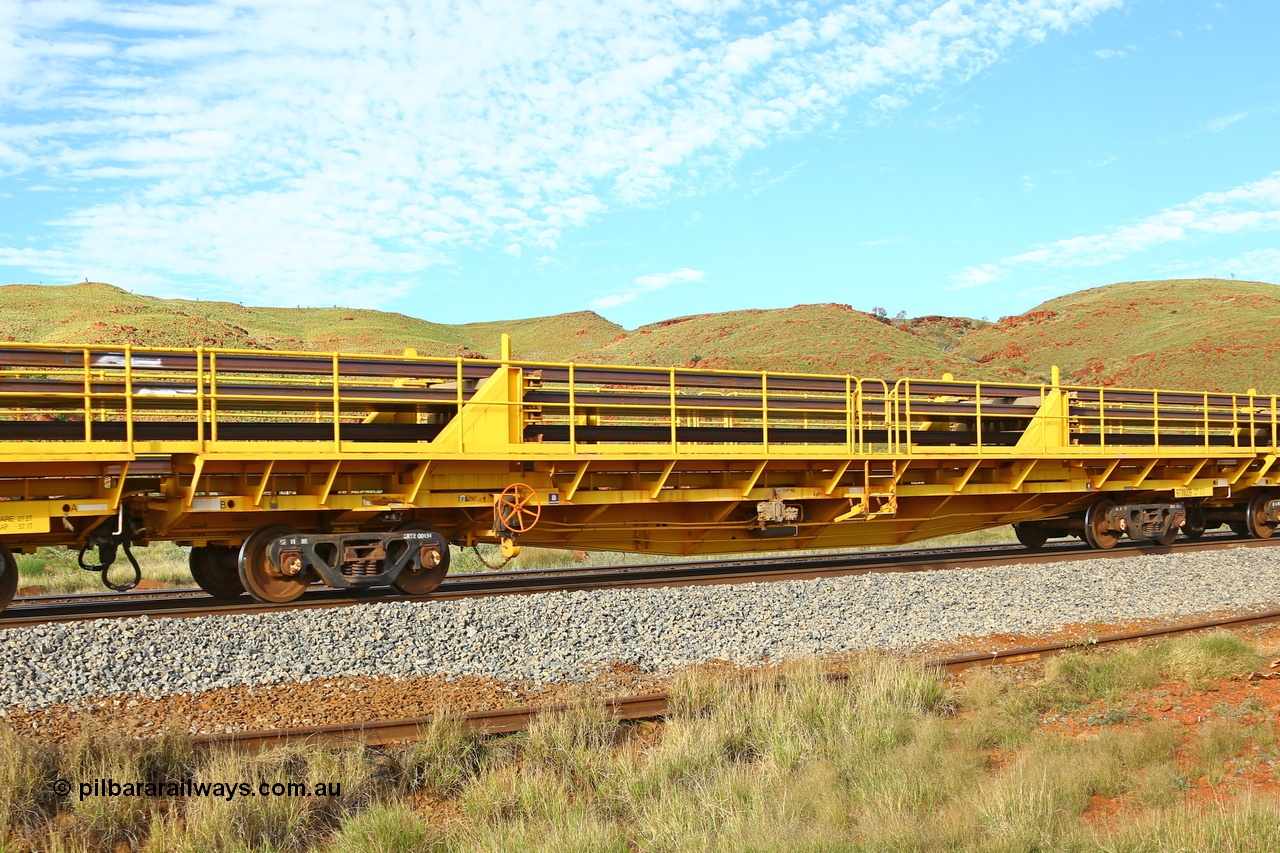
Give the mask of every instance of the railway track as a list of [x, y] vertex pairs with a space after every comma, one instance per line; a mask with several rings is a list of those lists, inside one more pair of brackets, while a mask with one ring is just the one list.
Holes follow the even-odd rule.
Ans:
[[[224, 747], [246, 751], [297, 743], [329, 748], [382, 745], [415, 740], [435, 718], [421, 717], [214, 734], [199, 736], [193, 740], [199, 748]], [[928, 660], [927, 664], [955, 673], [974, 667], [1004, 664], [1023, 664], [1082, 647], [1116, 646], [1191, 633], [1280, 623], [1280, 611], [1269, 611], [1101, 636], [1086, 641], [1072, 640]], [[471, 712], [455, 718], [469, 731], [487, 734], [509, 733], [526, 729], [537, 716], [560, 712], [572, 707], [565, 704], [530, 706]], [[662, 719], [669, 711], [669, 693], [653, 693], [604, 700], [599, 705], [616, 720]]]
[[1280, 540], [1241, 539], [1227, 532], [1169, 546], [1142, 547], [1128, 542], [1106, 551], [1094, 550], [1083, 544], [1055, 543], [1035, 552], [1016, 544], [961, 549], [937, 548], [809, 555], [789, 555], [608, 567], [575, 567], [552, 570], [517, 570], [455, 575], [447, 579], [435, 592], [425, 596], [407, 596], [391, 590], [347, 591], [318, 588], [287, 604], [260, 603], [245, 596], [231, 600], [213, 599], [197, 589], [158, 590], [113, 594], [68, 594], [18, 598], [0, 617], [0, 628], [104, 618], [151, 617], [185, 618], [212, 615], [255, 614], [288, 610], [337, 607], [386, 602], [440, 600], [559, 591], [800, 580], [874, 573], [917, 572], [1071, 560], [1204, 551], [1240, 547], [1267, 547], [1280, 544]]

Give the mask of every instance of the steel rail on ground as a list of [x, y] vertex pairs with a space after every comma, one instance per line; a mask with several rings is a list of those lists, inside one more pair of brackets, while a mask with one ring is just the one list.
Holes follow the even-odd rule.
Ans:
[[[326, 748], [383, 745], [416, 740], [424, 729], [438, 720], [434, 715], [408, 718], [286, 728], [270, 730], [250, 730], [203, 735], [192, 739], [198, 748], [220, 747], [248, 751], [299, 743]], [[1280, 623], [1280, 611], [1267, 611], [1106, 635], [1085, 640], [1071, 640], [928, 660], [925, 665], [956, 673], [973, 667], [997, 665], [1020, 665], [1068, 651], [1094, 647], [1124, 645], [1157, 638], [1199, 632]], [[563, 703], [553, 705], [516, 707], [471, 712], [450, 718], [459, 722], [466, 731], [484, 734], [502, 734], [524, 730], [538, 717], [567, 711], [576, 705]], [[670, 711], [670, 696], [667, 692], [604, 699], [596, 704], [614, 719], [621, 721], [665, 718]]]
[[212, 599], [195, 590], [152, 590], [111, 595], [83, 594], [20, 598], [0, 616], [0, 628], [104, 618], [153, 617], [196, 617], [212, 615], [238, 615], [391, 602], [417, 602], [542, 592], [802, 580], [866, 574], [934, 571], [1022, 564], [1040, 564], [1083, 559], [1105, 559], [1280, 544], [1280, 539], [1240, 539], [1231, 534], [1212, 534], [1201, 540], [1183, 542], [1170, 546], [1140, 546], [1129, 543], [1101, 552], [1080, 544], [1059, 543], [1034, 552], [1019, 545], [999, 545], [965, 549], [939, 548], [812, 555], [790, 555], [609, 567], [573, 567], [561, 569], [476, 573], [451, 576], [432, 594], [414, 597], [385, 590], [358, 592], [318, 589], [287, 605], [263, 603], [244, 597], [231, 600]]

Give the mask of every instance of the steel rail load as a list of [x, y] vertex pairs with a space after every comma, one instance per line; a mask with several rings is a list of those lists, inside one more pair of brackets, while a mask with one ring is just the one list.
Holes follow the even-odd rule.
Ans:
[[[1276, 396], [1069, 386], [1054, 375], [1048, 384], [902, 379], [892, 382], [848, 376], [541, 363], [514, 360], [507, 337], [498, 360], [193, 349], [0, 343], [0, 608], [10, 602], [18, 582], [14, 553], [54, 544], [78, 549], [82, 567], [100, 571], [113, 589], [130, 587], [140, 575], [131, 548], [159, 540], [190, 544], [192, 576], [212, 595], [289, 602], [317, 579], [337, 589], [389, 585], [414, 596], [434, 590], [449, 569], [449, 544], [500, 543], [508, 555], [522, 545], [683, 555], [895, 544], [1013, 523], [1021, 543], [1036, 548], [1052, 537], [1077, 536], [1096, 548], [1112, 548], [1122, 536], [1161, 544], [1226, 524], [1239, 534], [1268, 539], [1280, 520]], [[132, 568], [131, 580], [106, 571], [122, 553]]]

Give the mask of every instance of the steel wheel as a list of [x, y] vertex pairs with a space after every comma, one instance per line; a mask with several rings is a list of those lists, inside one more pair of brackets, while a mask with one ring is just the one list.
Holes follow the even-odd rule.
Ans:
[[18, 584], [18, 570], [16, 560], [11, 550], [7, 545], [0, 544], [0, 611], [4, 610], [12, 600], [16, 592]]
[[1121, 535], [1110, 532], [1110, 528], [1106, 518], [1107, 513], [1114, 508], [1114, 504], [1107, 500], [1099, 500], [1093, 504], [1086, 510], [1084, 531], [1084, 539], [1093, 549], [1106, 550], [1113, 548], [1119, 541]]
[[407, 567], [398, 574], [392, 585], [397, 590], [408, 595], [424, 595], [436, 590], [448, 572], [450, 563], [450, 554], [448, 542], [441, 534], [425, 522], [416, 520], [409, 520], [392, 527], [392, 531], [411, 530], [425, 531], [433, 534], [439, 546], [441, 561], [437, 566], [425, 566], [417, 568]]
[[1175, 543], [1178, 535], [1178, 528], [1175, 527], [1161, 539], [1155, 540], [1156, 544], [1163, 546], [1170, 546]]
[[1013, 523], [1013, 528], [1016, 538], [1021, 544], [1029, 549], [1035, 550], [1043, 547], [1048, 540], [1048, 531], [1043, 526], [1027, 523]]
[[1188, 509], [1187, 514], [1187, 519], [1182, 528], [1182, 532], [1192, 541], [1200, 539], [1206, 531], [1207, 525], [1203, 509], [1197, 506], [1193, 506]]
[[245, 591], [239, 575], [238, 560], [238, 551], [233, 548], [215, 545], [203, 547], [192, 547], [189, 557], [189, 567], [193, 578], [201, 589], [215, 598], [232, 599], [241, 596]]
[[269, 603], [286, 603], [298, 599], [309, 585], [309, 574], [305, 571], [295, 576], [286, 576], [270, 563], [267, 557], [267, 548], [276, 539], [297, 533], [295, 529], [284, 526], [271, 526], [258, 529], [245, 540], [239, 552], [238, 561], [238, 576], [246, 591], [257, 600]]
[[1275, 530], [1267, 515], [1266, 506], [1272, 498], [1267, 494], [1261, 493], [1252, 498], [1248, 506], [1246, 517], [1246, 529], [1248, 534], [1255, 538], [1264, 539], [1271, 538]]

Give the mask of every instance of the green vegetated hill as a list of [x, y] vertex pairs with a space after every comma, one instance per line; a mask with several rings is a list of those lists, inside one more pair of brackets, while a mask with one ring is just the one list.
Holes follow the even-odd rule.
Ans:
[[511, 321], [497, 321], [454, 326], [462, 335], [468, 346], [495, 358], [499, 353], [501, 334], [506, 333], [512, 337], [516, 357], [523, 360], [569, 362], [578, 352], [596, 352], [626, 332], [622, 327], [589, 310], [545, 317]]
[[982, 363], [1041, 374], [1052, 364], [1060, 365], [1064, 381], [1081, 384], [1132, 387], [1180, 388], [1242, 392], [1252, 387], [1265, 394], [1280, 393], [1280, 288], [1275, 284], [1214, 279], [1119, 283], [1066, 295], [1049, 301], [1028, 312], [972, 331], [958, 340], [954, 351]]
[[1002, 366], [980, 363], [944, 351], [925, 336], [915, 335], [845, 305], [821, 304], [770, 310], [750, 310], [684, 317], [644, 326], [599, 349], [579, 353], [578, 360], [629, 364], [847, 374], [858, 376], [896, 377], [906, 375], [936, 377], [951, 371], [957, 378], [983, 379], [1002, 374]]
[[959, 317], [951, 317], [935, 315], [928, 315], [915, 318], [900, 319], [896, 318], [891, 321], [894, 327], [926, 339], [945, 352], [952, 352], [960, 340], [971, 332], [991, 325], [990, 321]]
[[892, 379], [901, 376], [937, 377], [948, 371], [960, 379], [1045, 381], [1051, 365], [1060, 365], [1065, 381], [1086, 384], [1280, 393], [1280, 286], [1214, 279], [1118, 283], [1064, 296], [998, 322], [939, 316], [887, 320], [838, 304], [805, 305], [784, 309], [737, 311], [677, 318], [628, 331], [592, 312], [459, 325], [434, 323], [396, 313], [340, 308], [252, 308], [233, 303], [162, 299], [136, 295], [107, 284], [87, 283], [64, 286], [12, 285], [0, 287], [0, 339], [27, 341], [395, 353], [412, 347], [424, 356], [497, 356], [501, 332], [512, 334], [518, 359], [846, 374]]
[[497, 355], [501, 332], [506, 331], [520, 342], [522, 358], [566, 360], [577, 351], [603, 345], [624, 330], [592, 312], [511, 321], [456, 325], [434, 323], [396, 313], [342, 308], [259, 308], [225, 302], [163, 299], [141, 296], [101, 282], [63, 286], [13, 285], [0, 287], [0, 339], [57, 343], [125, 343], [154, 346], [199, 346], [255, 349], [395, 353], [414, 347], [421, 355], [481, 357]]

